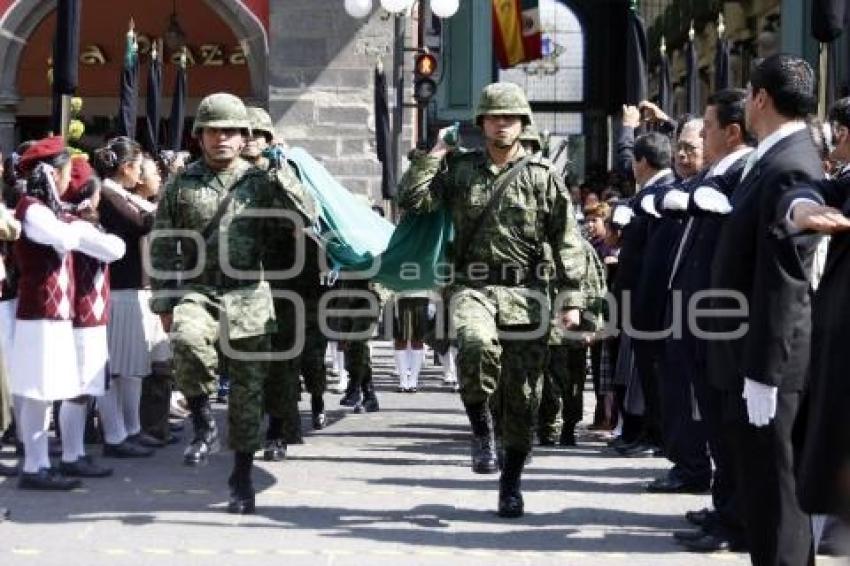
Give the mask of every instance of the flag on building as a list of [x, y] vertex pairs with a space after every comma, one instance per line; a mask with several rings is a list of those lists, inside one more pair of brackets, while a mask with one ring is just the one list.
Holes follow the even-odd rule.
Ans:
[[501, 68], [509, 68], [524, 62], [540, 59], [542, 55], [542, 30], [538, 0], [492, 0], [494, 49]]
[[823, 43], [829, 43], [841, 36], [843, 30], [847, 22], [847, 8], [848, 0], [813, 0], [812, 5], [812, 34], [814, 38]]
[[187, 95], [187, 77], [185, 51], [180, 58], [176, 71], [175, 83], [172, 98], [172, 105], [169, 122], [169, 149], [176, 151], [180, 151], [182, 147], [184, 125], [186, 114], [185, 108]]
[[159, 151], [159, 137], [160, 127], [161, 105], [162, 61], [162, 48], [156, 40], [152, 45], [150, 63], [147, 82], [146, 103], [145, 134], [142, 141], [143, 147], [152, 155], [157, 155]]
[[52, 128], [56, 134], [62, 132], [66, 124], [62, 124], [62, 96], [75, 94], [78, 84], [78, 66], [80, 42], [80, 18], [81, 4], [80, 0], [59, 0], [57, 7], [57, 24], [53, 49], [53, 64], [52, 83], [53, 105]]
[[666, 47], [662, 47], [660, 55], [659, 80], [659, 89], [658, 98], [659, 106], [666, 115], [671, 115], [673, 111], [672, 106], [672, 88], [670, 74], [670, 68], [669, 59], [666, 52]]
[[375, 68], [374, 79], [374, 104], [376, 139], [376, 151], [378, 159], [382, 165], [382, 180], [381, 191], [384, 199], [392, 199], [396, 194], [395, 168], [393, 160], [392, 142], [388, 99], [387, 80], [383, 68]]
[[730, 88], [730, 83], [729, 67], [730, 65], [730, 45], [728, 40], [724, 37], [718, 36], [715, 55], [715, 83], [714, 87], [715, 91]]
[[626, 83], [625, 88], [626, 97], [625, 103], [631, 105], [637, 105], [648, 98], [647, 62], [648, 44], [644, 23], [634, 8], [630, 8], [627, 12], [627, 22], [625, 79]]
[[686, 45], [686, 51], [685, 55], [686, 61], [686, 112], [694, 116], [702, 116], [700, 87], [699, 66], [699, 61], [692, 30], [688, 41]]
[[131, 19], [130, 28], [126, 37], [126, 47], [120, 83], [120, 99], [117, 131], [118, 135], [126, 136], [134, 140], [136, 133], [136, 122], [138, 98], [138, 71], [139, 67], [138, 46], [134, 29], [134, 24]]

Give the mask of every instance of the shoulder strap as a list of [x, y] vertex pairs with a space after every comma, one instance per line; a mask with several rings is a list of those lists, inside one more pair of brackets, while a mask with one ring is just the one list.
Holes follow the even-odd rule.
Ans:
[[221, 221], [235, 195], [233, 188], [245, 175], [251, 168], [245, 168], [240, 174], [236, 175], [233, 181], [227, 189], [227, 194], [220, 203], [215, 213], [201, 232], [201, 236], [205, 241], [209, 242], [210, 238], [218, 229]]
[[465, 265], [466, 257], [472, 241], [486, 220], [491, 214], [498, 204], [507, 187], [512, 183], [527, 166], [534, 155], [530, 154], [524, 157], [512, 167], [510, 171], [496, 180], [492, 196], [482, 212], [476, 220], [468, 234], [463, 248], [459, 250], [456, 256], [456, 265], [461, 266]]

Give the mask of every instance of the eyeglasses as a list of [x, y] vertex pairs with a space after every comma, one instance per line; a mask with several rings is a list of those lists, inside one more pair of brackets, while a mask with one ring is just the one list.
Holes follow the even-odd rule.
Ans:
[[699, 152], [700, 148], [692, 144], [685, 142], [679, 142], [676, 147], [677, 152], [683, 152], [689, 155], [695, 155]]

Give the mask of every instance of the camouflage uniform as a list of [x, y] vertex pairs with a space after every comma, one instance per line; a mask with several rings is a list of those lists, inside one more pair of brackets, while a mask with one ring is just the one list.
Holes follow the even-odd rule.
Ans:
[[[223, 317], [229, 330], [229, 345], [237, 352], [269, 352], [270, 335], [275, 329], [274, 311], [268, 286], [255, 275], [226, 273], [219, 261], [220, 245], [226, 238], [231, 269], [260, 272], [267, 262], [268, 242], [283, 231], [279, 222], [251, 215], [263, 209], [294, 210], [309, 225], [315, 220], [314, 204], [287, 166], [263, 172], [238, 158], [229, 170], [213, 171], [202, 160], [192, 164], [168, 183], [158, 209], [151, 252], [152, 265], [156, 270], [178, 272], [191, 269], [200, 261], [200, 273], [196, 278], [181, 280], [151, 277], [155, 294], [150, 306], [155, 313], [173, 313], [171, 336], [174, 353], [174, 372], [178, 386], [189, 400], [200, 399], [199, 406], [215, 391], [219, 360], [220, 322]], [[228, 368], [232, 385], [228, 414], [230, 447], [239, 452], [252, 452], [259, 448], [263, 400], [263, 386], [267, 373], [267, 361], [229, 359]], [[198, 243], [191, 238], [162, 232], [176, 229], [200, 233], [214, 216], [224, 198], [230, 192], [234, 194], [219, 229], [206, 242], [203, 257], [198, 256]], [[203, 127], [241, 127], [242, 121], [215, 120], [217, 114], [202, 103], [196, 119], [195, 134]], [[229, 95], [211, 95], [220, 106], [232, 105], [237, 115], [242, 102]], [[196, 429], [210, 424], [200, 422], [192, 406]]]
[[[521, 148], [513, 162], [500, 169], [491, 162], [487, 151], [453, 152], [444, 161], [429, 155], [416, 156], [400, 184], [399, 205], [413, 212], [428, 212], [445, 205], [451, 209], [456, 235], [451, 252], [455, 279], [445, 290], [458, 340], [458, 366], [461, 383], [461, 395], [473, 428], [473, 468], [482, 450], [492, 451], [482, 436], [490, 434], [488, 422], [481, 417], [489, 397], [496, 395], [506, 461], [500, 486], [500, 514], [503, 510], [503, 495], [508, 493], [520, 501], [503, 515], [519, 516], [522, 506], [518, 488], [523, 463], [532, 446], [533, 424], [538, 407], [546, 352], [546, 337], [530, 340], [502, 339], [499, 331], [519, 331], [549, 326], [547, 282], [534, 277], [545, 257], [553, 257], [559, 286], [566, 295], [565, 307], [579, 308], [584, 304], [579, 284], [584, 265], [580, 236], [566, 187], [550, 163], [538, 155], [532, 157], [527, 167], [504, 191], [493, 221], [483, 222], [475, 235], [470, 232], [487, 205], [497, 179], [509, 171], [525, 153]], [[485, 87], [477, 116], [479, 124], [484, 115], [503, 114], [522, 117], [530, 123], [530, 108], [518, 85], [498, 83]], [[464, 264], [458, 265], [457, 251], [467, 249]], [[495, 468], [484, 464], [475, 470], [487, 473]]]
[[[354, 407], [354, 412], [375, 412], [379, 410], [379, 403], [374, 389], [369, 339], [341, 341], [340, 346], [345, 352], [345, 367], [349, 377], [348, 385], [340, 404]], [[333, 326], [335, 331], [349, 333], [364, 332], [376, 323], [384, 297], [375, 285], [363, 280], [347, 280], [340, 283], [340, 289], [344, 291], [348, 289], [360, 291], [366, 290], [374, 296], [379, 308], [374, 315], [368, 313], [370, 301], [360, 296], [344, 296], [332, 302], [332, 308], [362, 311], [357, 315], [338, 318]]]
[[553, 324], [549, 337], [549, 358], [544, 378], [543, 393], [538, 417], [538, 436], [542, 444], [551, 444], [558, 438], [561, 445], [575, 445], [574, 428], [583, 418], [583, 394], [587, 371], [586, 362], [587, 348], [583, 336], [594, 334], [604, 327], [605, 303], [601, 302], [606, 293], [606, 270], [591, 244], [584, 239], [585, 270], [582, 280], [582, 288], [586, 310], [583, 314], [581, 327], [577, 329], [583, 339], [576, 339], [576, 333], [568, 334]]
[[[319, 302], [324, 291], [320, 278], [319, 254], [323, 252], [312, 239], [306, 237], [305, 242], [305, 261], [303, 270], [292, 279], [272, 281], [274, 289], [295, 292], [303, 302], [304, 307], [303, 318], [296, 324], [296, 309], [292, 301], [285, 299], [276, 299], [275, 307], [279, 322], [278, 329], [273, 338], [274, 351], [286, 351], [294, 347], [299, 333], [303, 338], [303, 347], [296, 357], [283, 361], [275, 361], [271, 364], [269, 378], [266, 383], [266, 410], [273, 419], [280, 422], [281, 430], [273, 430], [277, 423], [270, 423], [269, 440], [281, 438], [285, 444], [301, 443], [302, 439], [298, 405], [301, 395], [300, 375], [303, 375], [306, 388], [311, 397], [314, 428], [324, 427], [324, 413], [323, 398], [327, 380], [324, 359], [328, 339], [321, 333], [319, 325]], [[287, 269], [293, 265], [292, 251], [295, 245], [293, 238], [288, 237], [289, 245], [278, 246], [271, 268], [277, 270]]]

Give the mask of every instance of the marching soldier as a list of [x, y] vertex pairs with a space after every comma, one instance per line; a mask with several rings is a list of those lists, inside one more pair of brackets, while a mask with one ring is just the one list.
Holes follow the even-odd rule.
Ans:
[[581, 240], [566, 188], [551, 164], [540, 156], [528, 154], [518, 141], [523, 127], [531, 123], [531, 110], [521, 88], [512, 83], [494, 83], [483, 89], [476, 117], [477, 125], [483, 130], [486, 146], [483, 150], [456, 152], [443, 140], [444, 130], [430, 153], [415, 157], [400, 186], [399, 205], [414, 212], [427, 212], [446, 205], [452, 212], [456, 235], [451, 254], [455, 279], [446, 289], [452, 322], [458, 338], [458, 363], [462, 397], [472, 428], [472, 468], [475, 473], [494, 473], [497, 467], [488, 401], [495, 394], [504, 449], [499, 497], [499, 516], [518, 517], [524, 513], [519, 479], [532, 445], [533, 423], [539, 401], [547, 347], [549, 301], [545, 276], [539, 277], [547, 257], [554, 258], [559, 294], [557, 320], [567, 328], [579, 326], [583, 297], [579, 286], [586, 267]]
[[169, 181], [157, 212], [151, 252], [153, 268], [152, 283], [155, 291], [150, 308], [161, 317], [165, 329], [171, 333], [175, 379], [189, 403], [194, 429], [194, 439], [183, 455], [186, 465], [203, 464], [218, 445], [218, 436], [208, 397], [215, 392], [220, 349], [227, 359], [232, 388], [228, 409], [229, 443], [236, 456], [229, 482], [231, 490], [228, 512], [251, 513], [254, 509], [254, 491], [251, 479], [253, 453], [260, 448], [260, 430], [263, 412], [263, 387], [268, 371], [267, 355], [276, 324], [270, 288], [263, 275], [268, 240], [284, 230], [274, 221], [259, 216], [265, 210], [291, 210], [309, 226], [314, 221], [314, 204], [288, 166], [274, 167], [264, 171], [239, 158], [251, 129], [245, 105], [234, 95], [219, 93], [206, 97], [199, 106], [193, 129], [204, 156]]

